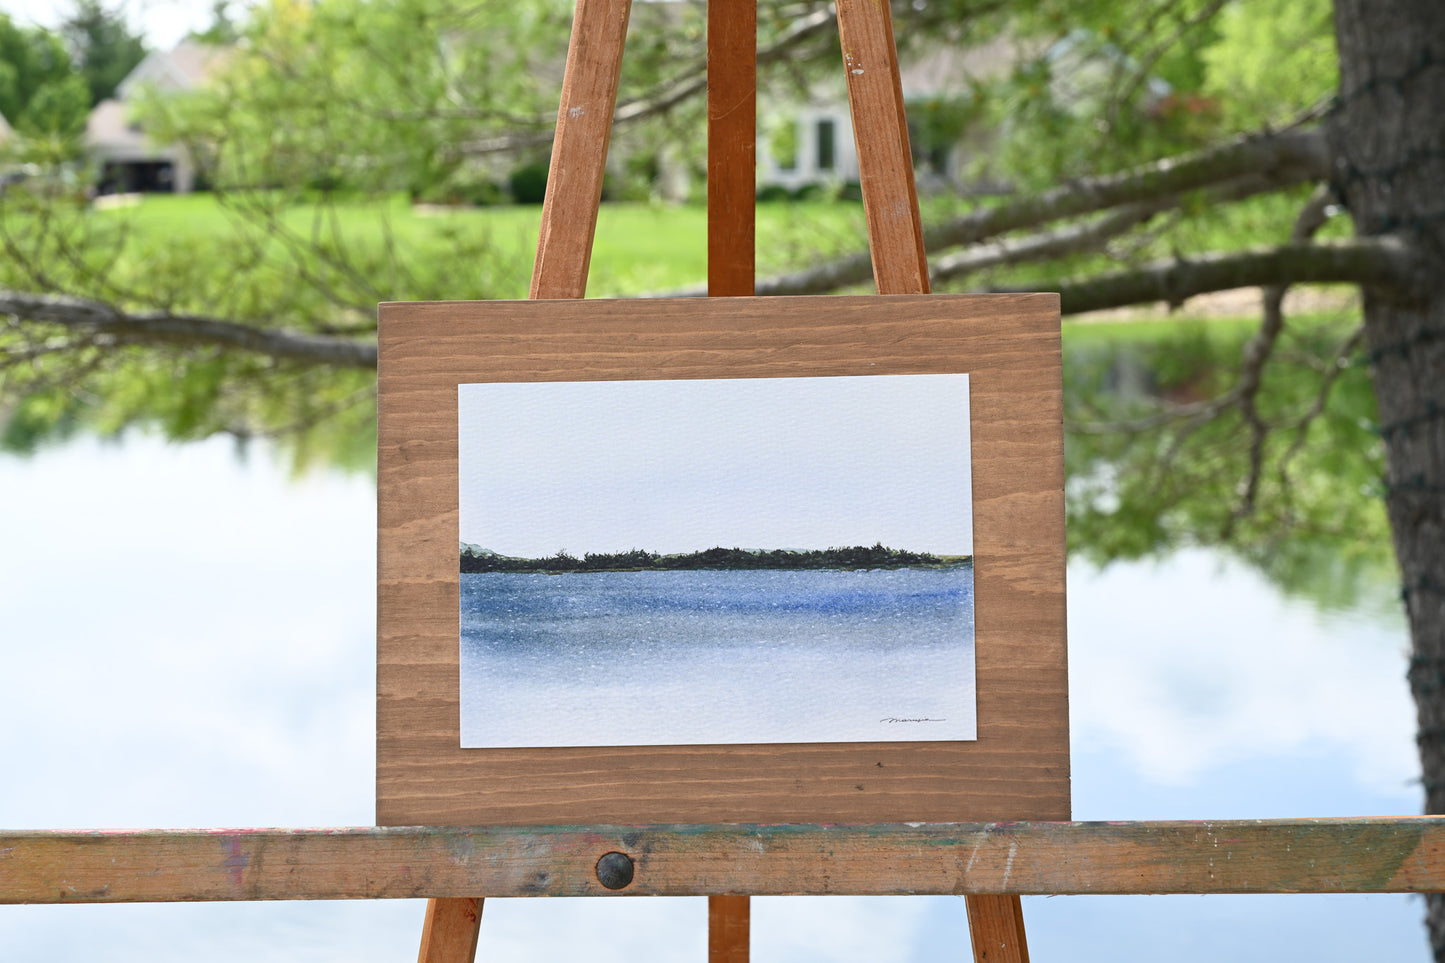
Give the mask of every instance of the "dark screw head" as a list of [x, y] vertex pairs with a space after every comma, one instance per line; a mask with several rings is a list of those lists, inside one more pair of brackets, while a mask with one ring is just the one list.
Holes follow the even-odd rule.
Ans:
[[603, 855], [596, 864], [596, 874], [599, 881], [605, 887], [612, 890], [620, 890], [629, 885], [634, 877], [634, 864], [632, 859], [624, 853], [614, 851]]

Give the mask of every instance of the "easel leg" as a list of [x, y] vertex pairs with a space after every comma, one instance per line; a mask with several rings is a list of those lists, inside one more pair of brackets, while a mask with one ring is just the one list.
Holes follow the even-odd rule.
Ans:
[[966, 897], [967, 912], [975, 963], [1028, 963], [1029, 958], [1019, 896], [978, 895]]
[[[751, 296], [754, 292], [755, 266], [755, 213], [756, 73], [757, 0], [710, 0], [707, 7], [708, 113], [708, 292], [710, 296]], [[710, 896], [709, 901], [709, 963], [748, 963], [750, 952], [750, 898], [746, 896]]]
[[750, 296], [755, 293], [755, 197], [757, 0], [709, 0], [707, 7], [707, 117], [708, 295], [713, 296]]
[[750, 950], [750, 896], [710, 896], [709, 901], [709, 963], [748, 963]]
[[[590, 261], [607, 152], [618, 89], [621, 62], [632, 0], [577, 0], [536, 256], [529, 298], [583, 298]], [[473, 963], [478, 940], [483, 901], [480, 897], [429, 900], [418, 963]]]
[[565, 72], [529, 299], [584, 298], [618, 89], [622, 57], [632, 0], [577, 0]]
[[[930, 284], [900, 80], [899, 66], [889, 4], [862, 0], [837, 0], [836, 7], [875, 279], [879, 294], [927, 294]], [[1028, 957], [1020, 900], [1017, 896], [967, 896], [966, 901], [975, 963], [1027, 963]]]
[[478, 942], [483, 903], [482, 898], [429, 899], [427, 908], [419, 954], [417, 963], [473, 963]]
[[929, 294], [929, 280], [896, 49], [889, 4], [862, 0], [838, 0], [836, 7], [871, 255], [878, 294]]

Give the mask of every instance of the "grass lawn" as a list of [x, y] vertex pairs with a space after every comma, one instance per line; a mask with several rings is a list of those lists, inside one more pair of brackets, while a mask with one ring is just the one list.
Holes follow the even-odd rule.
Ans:
[[[525, 298], [541, 215], [540, 206], [506, 206], [455, 209], [413, 208], [399, 195], [386, 201], [344, 200], [328, 205], [293, 205], [273, 211], [276, 229], [267, 228], [260, 205], [223, 204], [207, 193], [181, 196], [148, 195], [138, 205], [94, 212], [93, 218], [105, 226], [128, 231], [140, 250], [154, 252], [156, 245], [182, 251], [225, 246], [237, 238], [266, 233], [280, 258], [295, 251], [279, 238], [379, 258], [383, 253], [408, 266], [385, 296], [392, 299], [455, 297]], [[594, 297], [631, 295], [702, 285], [706, 278], [706, 209], [701, 206], [667, 206], [642, 203], [607, 203], [600, 208], [587, 294]], [[766, 204], [758, 206], [758, 268], [761, 275], [798, 267], [830, 254], [861, 250], [866, 242], [861, 204], [801, 202]], [[477, 271], [457, 270], [456, 255], [462, 249], [477, 252]], [[448, 263], [450, 290], [446, 278], [426, 278], [426, 265]], [[407, 274], [427, 282], [411, 287]]]
[[[242, 316], [267, 312], [280, 291], [292, 292], [282, 314], [306, 311], [304, 288], [338, 290], [358, 323], [376, 301], [525, 297], [536, 245], [541, 206], [501, 206], [478, 208], [414, 208], [402, 197], [277, 205], [274, 198], [220, 200], [208, 193], [183, 196], [147, 195], [137, 205], [85, 214], [102, 252], [107, 238], [126, 237], [123, 256], [105, 260], [121, 287], [172, 292], [161, 300]], [[699, 205], [668, 206], [644, 203], [608, 203], [600, 208], [587, 292], [592, 297], [626, 296], [701, 287], [706, 277], [706, 209]], [[866, 234], [861, 203], [815, 201], [760, 204], [757, 209], [757, 259], [760, 278], [808, 266], [835, 255], [865, 250]], [[1159, 256], [1154, 242], [1125, 253], [1115, 249], [1047, 265], [1029, 265], [967, 277], [939, 290], [979, 288], [997, 284], [1051, 289], [1058, 275], [1126, 270], [1130, 262]], [[1199, 219], [1187, 233], [1199, 250], [1229, 245], [1229, 237], [1263, 241], [1292, 199], [1268, 197]], [[1082, 341], [1122, 336], [1110, 327], [1076, 336]], [[1246, 306], [1218, 313], [1254, 318], [1258, 309]], [[929, 211], [930, 220], [963, 213], [960, 209]], [[1194, 314], [1192, 303], [1176, 319]]]

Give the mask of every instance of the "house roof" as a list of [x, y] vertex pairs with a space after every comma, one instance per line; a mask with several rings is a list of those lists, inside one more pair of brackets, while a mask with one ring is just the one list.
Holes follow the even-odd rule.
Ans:
[[1020, 44], [1006, 38], [996, 38], [980, 45], [965, 48], [946, 45], [938, 45], [903, 58], [900, 67], [901, 85], [906, 98], [931, 96], [946, 92], [957, 93], [968, 89], [970, 81], [995, 79], [1008, 73], [1021, 54]]
[[229, 59], [230, 49], [185, 39], [170, 51], [153, 51], [145, 56], [118, 86], [116, 96], [123, 101], [134, 95], [140, 86], [150, 86], [163, 91], [185, 91], [197, 87], [214, 74]]
[[163, 147], [151, 143], [139, 126], [131, 121], [130, 101], [145, 88], [162, 92], [179, 93], [196, 88], [212, 76], [229, 58], [231, 49], [185, 40], [169, 51], [153, 51], [145, 56], [117, 87], [115, 98], [102, 101], [93, 108], [87, 119], [85, 140], [92, 152], [105, 160], [124, 161], [166, 159], [178, 153], [175, 147]]

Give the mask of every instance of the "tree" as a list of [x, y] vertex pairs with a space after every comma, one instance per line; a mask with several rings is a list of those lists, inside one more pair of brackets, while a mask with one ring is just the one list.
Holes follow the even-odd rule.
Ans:
[[[1445, 282], [1445, 212], [1440, 184], [1445, 183], [1445, 133], [1440, 114], [1445, 101], [1445, 8], [1438, 4], [1408, 0], [1336, 0], [1335, 15], [1341, 70], [1339, 99], [1326, 127], [1332, 162], [1330, 183], [1352, 215], [1358, 238], [1392, 245], [1411, 261], [1412, 274], [1401, 284], [1371, 284], [1364, 287], [1365, 329], [1386, 456], [1385, 499], [1404, 586], [1403, 595], [1411, 635], [1410, 682], [1416, 706], [1427, 813], [1445, 813], [1445, 551]], [[1445, 897], [1435, 893], [1427, 898], [1429, 930], [1437, 960], [1445, 956]]]
[[[1348, 538], [1348, 525], [1330, 523], [1330, 487], [1302, 483], [1302, 451], [1378, 478], [1404, 588], [1427, 812], [1445, 813], [1445, 250], [1445, 6], [1434, 0], [1303, 0], [1264, 5], [1212, 0], [1017, 0], [916, 0], [894, 4], [900, 42], [921, 48], [1001, 38], [1018, 52], [1013, 68], [966, 91], [994, 145], [977, 166], [1014, 189], [1002, 198], [955, 197], [931, 201], [926, 239], [936, 290], [1059, 289], [1066, 314], [1260, 286], [1263, 317], [1227, 371], [1215, 362], [1125, 406], [1102, 406], [1078, 436], [1121, 439], [1139, 458], [1130, 477], [1091, 476], [1086, 446], [1071, 453], [1071, 525], [1102, 545], [1114, 530], [1130, 533], [1100, 551], [1144, 553], [1176, 538], [1228, 542], [1265, 564], [1289, 565], [1287, 543], [1298, 533]], [[250, 51], [211, 99], [156, 108], [176, 134], [210, 155], [231, 207], [262, 227], [225, 285], [177, 254], [175, 278], [124, 276], [124, 244], [50, 204], [26, 214], [47, 227], [26, 245], [10, 234], [12, 265], [0, 268], [0, 310], [12, 318], [0, 333], [12, 433], [30, 436], [87, 418], [106, 427], [158, 417], [178, 435], [365, 422], [375, 355], [370, 303], [392, 297], [476, 296], [488, 287], [475, 265], [426, 281], [402, 254], [348, 250], [320, 215], [303, 231], [285, 213], [316, 190], [398, 190], [475, 174], [497, 157], [510, 162], [546, 148], [555, 96], [555, 71], [567, 17], [553, 4], [465, 7], [440, 0], [337, 0], [309, 6], [274, 0], [246, 28]], [[694, 129], [704, 77], [695, 16], [659, 3], [649, 30], [633, 38], [618, 116], [618, 138]], [[763, 3], [760, 59], [764, 86], [801, 82], [838, 64], [832, 11], [824, 2]], [[1351, 284], [1363, 293], [1361, 325], [1337, 332], [1287, 315], [1284, 295], [1293, 284]], [[860, 251], [758, 282], [759, 294], [822, 293], [867, 283], [870, 259]], [[1377, 442], [1331, 415], [1368, 387], [1377, 408]], [[1445, 960], [1445, 901], [1432, 896], [1428, 913], [1437, 958]], [[1181, 452], [1219, 449], [1219, 458], [1185, 470]], [[301, 287], [276, 285], [278, 247]], [[1284, 365], [1297, 352], [1318, 365], [1308, 380]]]
[[61, 25], [61, 31], [89, 91], [90, 107], [113, 96], [117, 87], [143, 58], [146, 52], [142, 38], [131, 31], [119, 9], [109, 9], [99, 0], [75, 0], [74, 8]]
[[6, 14], [0, 13], [0, 111], [17, 133], [27, 138], [69, 140], [76, 138], [84, 128], [88, 108], [84, 84], [73, 73], [71, 61], [60, 38], [45, 29], [17, 27]]
[[230, 0], [212, 0], [212, 23], [204, 30], [192, 34], [193, 39], [215, 46], [228, 46], [240, 41], [241, 34], [232, 13]]

